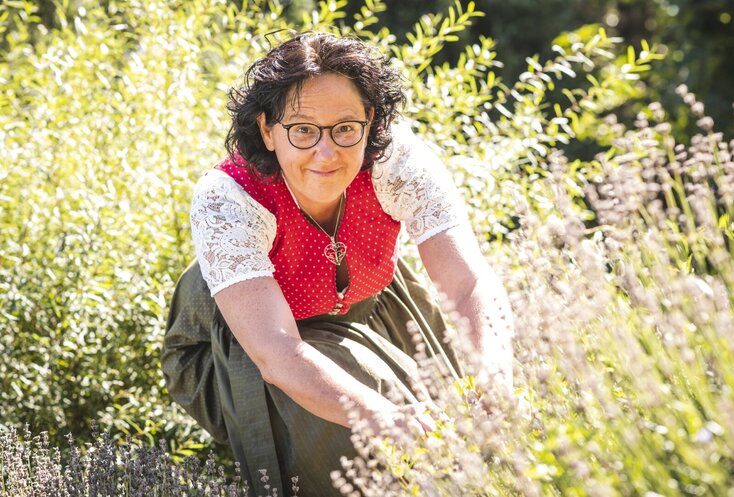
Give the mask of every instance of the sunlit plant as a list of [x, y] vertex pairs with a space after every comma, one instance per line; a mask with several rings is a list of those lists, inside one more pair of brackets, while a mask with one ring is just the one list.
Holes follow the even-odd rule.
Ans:
[[[448, 12], [421, 17], [404, 43], [375, 21], [387, 3], [367, 0], [352, 20], [344, 15], [345, 0], [326, 1], [296, 22], [279, 1], [254, 1], [239, 9], [223, 0], [95, 2], [80, 0], [58, 6], [59, 29], [41, 26], [33, 1], [16, 1], [0, 4], [0, 296], [0, 429], [19, 429], [29, 423], [29, 434], [47, 432], [48, 442], [33, 443], [31, 434], [12, 439], [26, 459], [3, 460], [2, 485], [12, 470], [17, 485], [38, 486], [39, 473], [22, 472], [13, 461], [32, 459], [63, 474], [61, 453], [74, 454], [64, 435], [71, 433], [82, 443], [81, 456], [108, 447], [90, 429], [95, 422], [115, 446], [125, 447], [127, 438], [170, 455], [171, 465], [214, 448], [218, 460], [232, 466], [226, 447], [217, 446], [167, 397], [158, 359], [169, 299], [177, 276], [194, 256], [188, 232], [188, 200], [195, 180], [221, 158], [227, 126], [226, 93], [252, 61], [293, 32], [309, 29], [356, 35], [377, 45], [404, 74], [408, 103], [403, 113], [418, 133], [440, 152], [469, 204], [472, 223], [490, 262], [503, 276], [516, 308], [517, 393], [502, 397], [481, 376], [457, 382], [425, 366], [423, 380], [435, 394], [439, 429], [427, 438], [362, 439], [364, 459], [348, 462], [335, 482], [348, 493], [360, 489], [366, 495], [595, 495], [728, 495], [732, 460], [731, 387], [734, 382], [732, 355], [733, 145], [720, 135], [696, 98], [683, 87], [679, 93], [702, 130], [685, 142], [676, 142], [663, 107], [644, 103], [645, 74], [660, 56], [655, 46], [628, 47], [595, 25], [558, 36], [551, 60], [529, 59], [518, 81], [503, 81], [501, 57], [489, 36], [471, 42], [455, 63], [434, 64], [435, 56], [481, 13], [471, 2], [456, 3]], [[637, 101], [639, 114], [634, 126], [624, 126], [614, 110]], [[582, 141], [602, 151], [594, 157], [569, 157], [568, 149]]]
[[585, 204], [579, 205], [573, 167], [560, 151], [551, 152], [545, 165], [549, 173], [537, 185], [549, 202], [540, 204], [517, 198], [521, 226], [503, 243], [492, 243], [488, 257], [502, 271], [516, 311], [516, 391], [508, 397], [477, 377], [457, 384], [425, 359], [421, 381], [432, 388], [438, 429], [425, 437], [394, 433], [391, 440], [356, 434], [361, 458], [344, 462], [344, 471], [333, 476], [336, 484], [351, 492], [358, 488], [364, 495], [518, 495], [621, 495], [658, 496], [727, 495], [732, 492], [733, 429], [731, 417], [734, 368], [734, 141], [726, 142], [691, 93], [683, 87], [679, 90], [702, 128], [688, 143], [676, 143], [662, 106], [654, 102], [639, 114], [634, 128], [626, 130], [612, 114], [605, 119], [617, 137], [588, 167], [597, 173], [583, 183]]

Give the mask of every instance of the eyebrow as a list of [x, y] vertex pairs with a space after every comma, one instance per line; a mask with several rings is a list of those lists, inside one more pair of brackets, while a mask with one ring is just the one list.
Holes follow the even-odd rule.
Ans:
[[[296, 113], [288, 117], [288, 119], [304, 119], [303, 123], [304, 122], [311, 122], [316, 119], [312, 116]], [[335, 121], [336, 123], [340, 122], [349, 121], [360, 120], [360, 117], [342, 117]]]

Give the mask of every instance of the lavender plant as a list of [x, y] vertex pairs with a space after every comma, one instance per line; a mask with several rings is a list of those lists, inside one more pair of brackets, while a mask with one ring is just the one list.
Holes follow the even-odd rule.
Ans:
[[[159, 447], [144, 447], [129, 440], [124, 444], [116, 444], [107, 433], [96, 435], [94, 441], [80, 448], [71, 436], [68, 437], [69, 447], [63, 462], [59, 448], [49, 446], [49, 440], [45, 433], [35, 437], [27, 430], [21, 434], [13, 428], [0, 431], [0, 496], [5, 497], [85, 497], [89, 496], [132, 497], [212, 497], [245, 497], [251, 494], [248, 482], [240, 479], [238, 466], [233, 478], [226, 478], [224, 468], [216, 464], [211, 453], [203, 469], [197, 457], [190, 457], [179, 463], [173, 461], [162, 443]], [[297, 487], [292, 495], [297, 495]]]
[[[333, 476], [346, 495], [392, 495], [643, 496], [729, 495], [733, 492], [734, 430], [731, 416], [734, 367], [734, 141], [726, 142], [691, 93], [680, 87], [680, 93], [702, 128], [688, 143], [676, 143], [661, 105], [652, 103], [638, 117], [633, 129], [625, 129], [611, 114], [605, 122], [616, 137], [607, 150], [590, 163], [581, 165], [590, 176], [578, 176], [579, 164], [569, 163], [560, 150], [550, 153], [544, 166], [551, 173], [534, 186], [549, 202], [533, 203], [520, 196], [522, 227], [511, 234], [507, 243], [494, 245], [487, 256], [504, 275], [516, 313], [516, 391], [509, 395], [492, 387], [491, 378], [469, 377], [458, 384], [424, 359], [422, 382], [433, 392], [438, 430], [423, 437], [392, 433], [389, 439], [354, 433], [361, 457], [344, 463], [344, 471]], [[463, 354], [471, 363], [471, 350]]]

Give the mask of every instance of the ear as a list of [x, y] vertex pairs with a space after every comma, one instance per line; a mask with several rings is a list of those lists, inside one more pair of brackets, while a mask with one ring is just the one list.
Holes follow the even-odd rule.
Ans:
[[269, 151], [273, 152], [275, 148], [274, 145], [273, 135], [273, 131], [271, 127], [267, 125], [265, 113], [260, 113], [257, 118], [259, 128], [262, 139], [266, 147]]

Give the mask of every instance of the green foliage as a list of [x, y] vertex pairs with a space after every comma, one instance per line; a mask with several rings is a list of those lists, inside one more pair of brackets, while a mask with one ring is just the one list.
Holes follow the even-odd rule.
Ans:
[[659, 46], [667, 55], [666, 61], [656, 64], [654, 73], [649, 76], [654, 83], [648, 90], [650, 99], [659, 100], [671, 109], [673, 126], [678, 138], [695, 133], [695, 122], [690, 121], [685, 110], [679, 107], [673, 89], [680, 84], [686, 84], [699, 95], [722, 130], [731, 134], [734, 130], [734, 119], [731, 104], [734, 99], [734, 71], [728, 61], [734, 39], [731, 35], [734, 16], [733, 3], [716, 0], [518, 0], [511, 2], [496, 0], [477, 0], [477, 7], [489, 15], [477, 21], [464, 39], [474, 38], [481, 34], [491, 33], [507, 65], [506, 74], [513, 79], [523, 71], [523, 59], [532, 54], [539, 53], [543, 56], [550, 56], [552, 41], [561, 32], [571, 32], [588, 23], [602, 23], [611, 36], [619, 36], [636, 44], [645, 39]]
[[[16, 426], [29, 421], [33, 430], [49, 430], [53, 439], [66, 432], [87, 433], [89, 422], [98, 418], [115, 431], [144, 437], [172, 432], [181, 416], [169, 410], [157, 361], [170, 289], [181, 269], [191, 258], [187, 210], [191, 185], [198, 174], [221, 155], [221, 137], [226, 125], [222, 80], [233, 80], [248, 56], [234, 48], [257, 33], [257, 15], [239, 16], [225, 6], [175, 5], [143, 2], [126, 4], [126, 9], [90, 10], [62, 22], [64, 27], [32, 45], [22, 32], [8, 32], [8, 48], [2, 68], [3, 85], [1, 125], [4, 154], [0, 192], [0, 222], [3, 234], [1, 342], [3, 356], [1, 396], [5, 423]], [[228, 22], [242, 24], [236, 36], [225, 39], [222, 35]], [[20, 25], [30, 4], [7, 17]], [[225, 56], [233, 61], [232, 67], [220, 64]]]
[[[213, 442], [168, 399], [158, 361], [167, 308], [176, 277], [194, 256], [188, 233], [188, 201], [196, 179], [221, 158], [229, 118], [226, 114], [227, 89], [237, 84], [245, 68], [277, 42], [305, 29], [354, 34], [375, 44], [403, 72], [408, 100], [404, 113], [422, 137], [439, 149], [470, 206], [472, 224], [497, 268], [504, 268], [519, 316], [519, 383], [533, 410], [528, 415], [504, 419], [493, 409], [479, 429], [466, 421], [486, 415], [466, 394], [489, 386], [480, 382], [444, 389], [443, 406], [453, 419], [425, 444], [387, 455], [395, 474], [379, 491], [425, 489], [426, 474], [445, 484], [446, 495], [483, 495], [476, 482], [487, 482], [500, 495], [594, 495], [594, 486], [624, 495], [644, 495], [648, 491], [691, 496], [700, 490], [724, 493], [732, 463], [731, 427], [725, 415], [734, 379], [728, 335], [732, 302], [732, 148], [716, 133], [695, 96], [681, 90], [689, 109], [684, 115], [704, 131], [681, 144], [661, 106], [644, 102], [664, 50], [643, 40], [631, 48], [596, 24], [557, 35], [546, 56], [528, 56], [517, 78], [505, 75], [494, 38], [481, 36], [462, 47], [461, 41], [472, 24], [488, 19], [470, 2], [455, 2], [442, 13], [421, 15], [403, 42], [375, 19], [389, 10], [385, 1], [367, 0], [348, 16], [344, 0], [326, 0], [300, 19], [277, 0], [246, 2], [241, 9], [224, 0], [62, 2], [52, 15], [28, 1], [4, 2], [0, 7], [0, 237], [0, 406], [4, 425], [48, 432], [52, 445], [62, 446], [66, 432], [91, 442], [90, 424], [95, 420], [120, 443], [127, 435], [149, 444], [162, 437], [175, 459], [204, 452]], [[635, 128], [627, 129], [613, 114], [623, 104], [639, 112]], [[598, 155], [564, 158], [580, 140], [594, 145]], [[450, 476], [457, 466], [471, 469], [463, 486]], [[442, 52], [460, 47], [455, 63], [444, 62]], [[51, 17], [57, 28], [50, 30], [41, 22]]]

